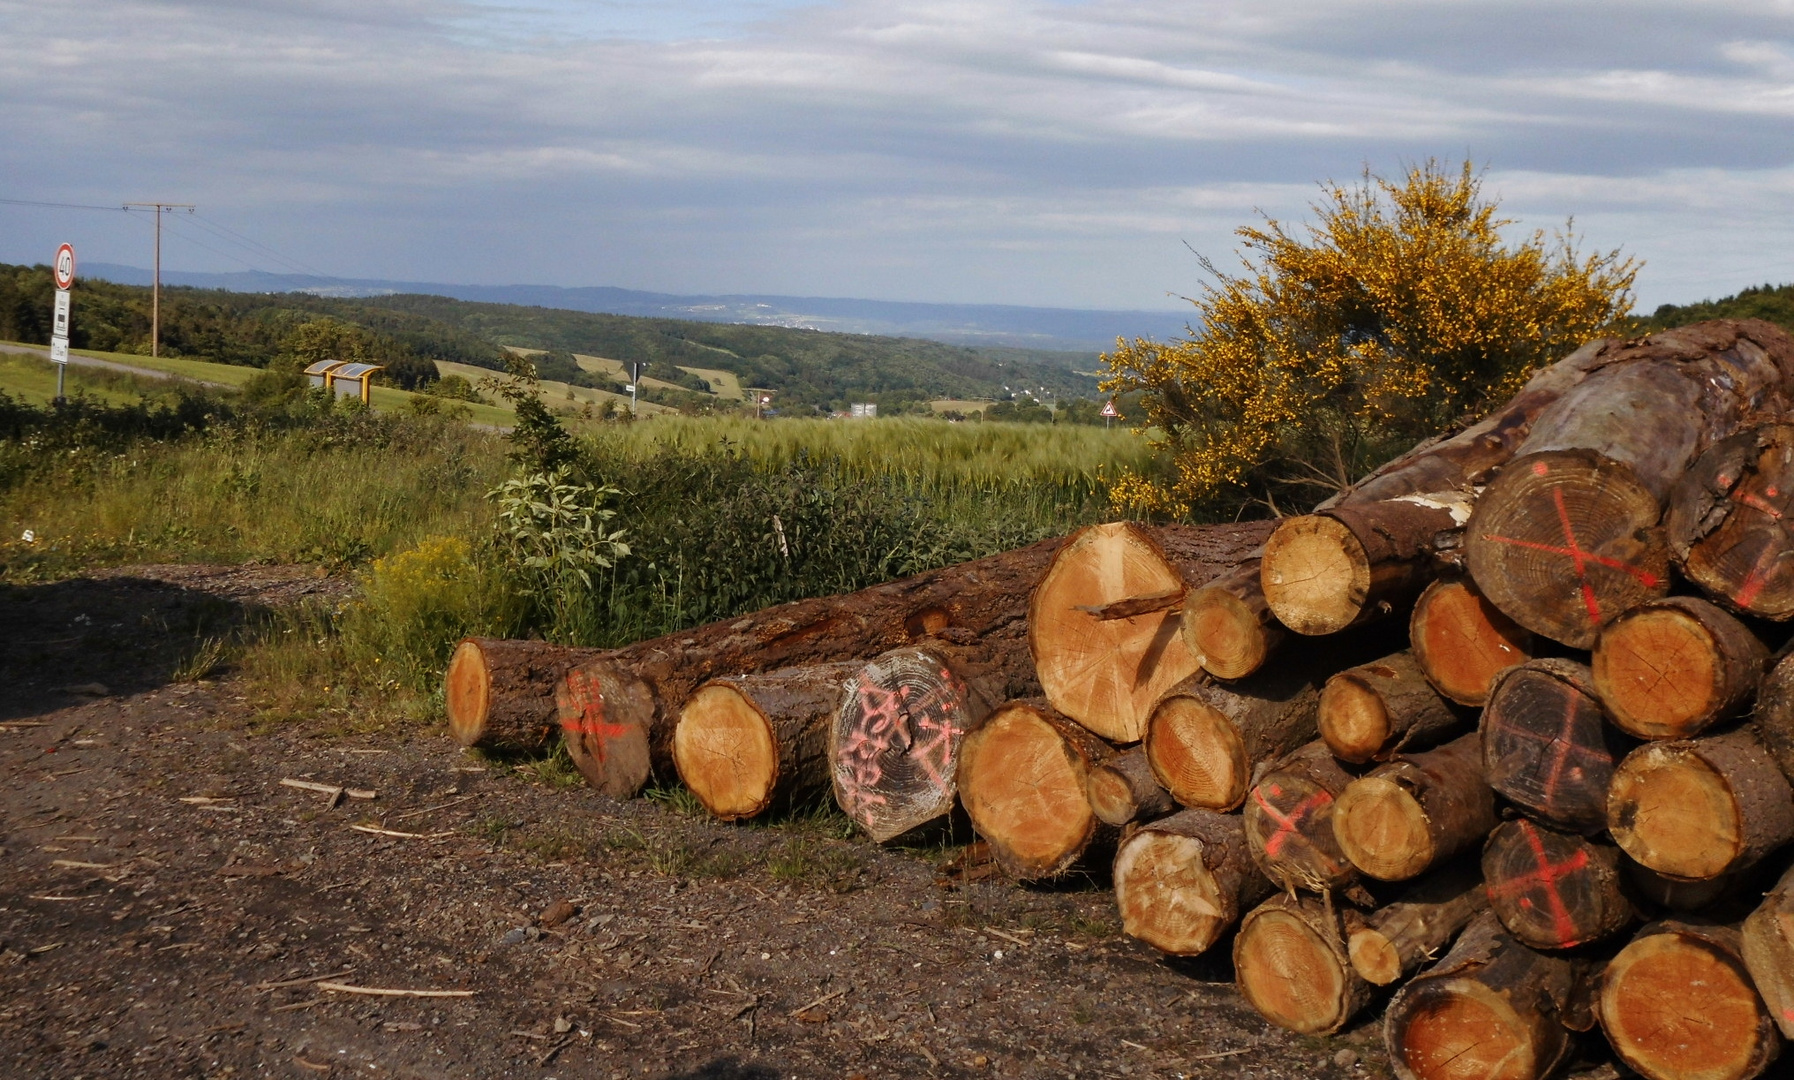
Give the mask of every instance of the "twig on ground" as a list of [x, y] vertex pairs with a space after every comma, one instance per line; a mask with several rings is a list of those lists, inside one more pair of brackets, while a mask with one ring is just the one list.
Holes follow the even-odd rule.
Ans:
[[1237, 1056], [1252, 1052], [1258, 1048], [1254, 1046], [1226, 1051], [1216, 1052], [1193, 1056], [1185, 1059], [1189, 1061], [1201, 1061], [1221, 1059]]
[[445, 831], [428, 834], [422, 834], [386, 829], [378, 827], [356, 824], [348, 827], [352, 830], [374, 835], [396, 838], [415, 839], [438, 839], [454, 835], [453, 831]]
[[115, 869], [117, 864], [100, 864], [91, 862], [62, 859], [51, 860], [53, 866], [65, 868], [92, 869]]
[[537, 1058], [535, 1063], [537, 1067], [545, 1066], [563, 1049], [573, 1041], [573, 1037], [568, 1035], [546, 1050], [543, 1055]]
[[330, 981], [319, 981], [313, 984], [319, 990], [371, 996], [448, 998], [471, 997], [476, 995], [478, 991], [468, 990], [428, 990], [361, 987]]
[[1030, 942], [1000, 930], [986, 926], [985, 932], [1004, 939], [1020, 946], [1028, 946]]
[[818, 998], [802, 1007], [787, 1014], [794, 1017], [816, 1006], [842, 996], [850, 992], [853, 987], [849, 985]]
[[320, 998], [313, 998], [308, 1000], [295, 1003], [291, 1003], [273, 1008], [271, 1012], [281, 1012], [294, 1011], [309, 1008], [321, 1003], [324, 999]]
[[304, 977], [274, 982], [266, 982], [259, 984], [255, 987], [258, 993], [284, 988], [335, 979], [353, 973], [356, 969], [351, 967], [328, 975]]

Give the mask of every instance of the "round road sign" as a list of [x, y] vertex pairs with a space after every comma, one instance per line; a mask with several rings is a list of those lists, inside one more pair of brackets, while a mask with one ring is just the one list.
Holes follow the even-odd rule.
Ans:
[[75, 280], [75, 257], [72, 245], [65, 243], [58, 248], [54, 264], [54, 278], [57, 289], [68, 290]]

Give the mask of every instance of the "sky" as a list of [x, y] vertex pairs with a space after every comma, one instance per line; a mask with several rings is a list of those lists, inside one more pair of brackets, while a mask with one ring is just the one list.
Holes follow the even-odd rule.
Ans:
[[890, 0], [801, 3], [794, 0], [192, 0], [188, 2], [0, 0], [0, 201], [0, 262], [46, 262], [65, 239], [87, 260], [149, 265], [152, 239], [148, 215], [17, 205], [36, 201], [108, 206], [154, 199], [198, 204], [196, 214], [166, 219], [164, 266], [187, 270], [257, 270], [476, 284], [608, 285], [675, 293], [753, 293], [1090, 308], [1177, 309], [1203, 282], [1197, 251], [1227, 266], [1238, 228], [1262, 214], [1300, 223], [1324, 180], [1398, 173], [1415, 160], [1474, 161], [1519, 232], [1574, 226], [1587, 250], [1617, 248], [1641, 259], [1639, 307], [1726, 295], [1746, 285], [1794, 280], [1794, 0], [1663, 3], [1339, 0]]

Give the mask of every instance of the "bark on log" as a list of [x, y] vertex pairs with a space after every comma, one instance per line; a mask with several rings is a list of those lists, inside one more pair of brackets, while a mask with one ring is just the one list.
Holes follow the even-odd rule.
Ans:
[[1676, 913], [1694, 913], [1710, 907], [1735, 892], [1743, 875], [1726, 874], [1710, 880], [1688, 881], [1666, 877], [1626, 856], [1622, 864], [1633, 891], [1648, 904]]
[[1184, 602], [1181, 626], [1185, 644], [1204, 670], [1217, 678], [1229, 680], [1245, 678], [1259, 670], [1287, 633], [1271, 612], [1262, 590], [1259, 559], [1250, 559], [1235, 572], [1191, 592]]
[[1603, 830], [1607, 823], [1607, 795], [1615, 766], [1630, 744], [1604, 724], [1604, 713], [1587, 666], [1568, 660], [1546, 657], [1507, 670], [1497, 678], [1480, 721], [1486, 774], [1490, 786], [1531, 815], [1561, 828], [1590, 834]]
[[1350, 668], [1330, 678], [1323, 688], [1318, 705], [1317, 729], [1330, 751], [1344, 761], [1358, 763], [1385, 759], [1406, 748], [1425, 748], [1461, 733], [1466, 724], [1464, 718], [1452, 708], [1425, 677], [1412, 653], [1404, 650], [1372, 663]]
[[1693, 740], [1648, 743], [1629, 754], [1615, 771], [1608, 799], [1609, 830], [1622, 849], [1635, 860], [1658, 873], [1688, 880], [1703, 880], [1746, 869], [1794, 837], [1794, 792], [1766, 749], [1747, 728]]
[[1456, 853], [1477, 846], [1497, 824], [1493, 793], [1483, 779], [1480, 738], [1474, 732], [1429, 752], [1403, 755], [1350, 784], [1334, 806], [1333, 825], [1342, 851], [1355, 866], [1371, 877], [1387, 881], [1407, 880]]
[[1755, 985], [1784, 1036], [1794, 1039], [1794, 867], [1790, 867], [1756, 909], [1745, 919], [1742, 929], [1742, 955]]
[[1525, 818], [1501, 823], [1489, 837], [1483, 850], [1482, 869], [1491, 905], [1509, 933], [1535, 949], [1562, 949], [1598, 941], [1620, 932], [1635, 921], [1636, 909], [1625, 890], [1620, 850], [1609, 845], [1594, 843], [1578, 835], [1547, 829]]
[[1316, 897], [1278, 894], [1252, 910], [1242, 919], [1233, 950], [1236, 984], [1245, 1000], [1265, 1019], [1288, 1030], [1311, 1035], [1336, 1033], [1371, 1001], [1373, 989], [1354, 969], [1347, 955], [1340, 912], [1330, 903]]
[[1772, 423], [1718, 442], [1701, 456], [1673, 490], [1666, 523], [1671, 555], [1689, 579], [1731, 609], [1780, 622], [1794, 617], [1794, 539], [1785, 523], [1794, 503], [1794, 425]]
[[856, 660], [716, 679], [698, 688], [681, 711], [672, 741], [674, 762], [681, 781], [712, 815], [726, 822], [754, 817], [776, 804], [790, 806], [827, 788], [830, 776], [828, 757], [830, 725], [861, 666]]
[[1409, 603], [1439, 571], [1443, 552], [1457, 547], [1458, 533], [1470, 515], [1470, 504], [1463, 495], [1450, 492], [1407, 496], [1378, 503], [1349, 503], [1312, 515], [1284, 520], [1267, 540], [1260, 569], [1264, 599], [1279, 622], [1300, 635], [1325, 635], [1389, 614]]
[[459, 642], [444, 675], [444, 699], [451, 735], [463, 746], [526, 752], [541, 750], [556, 734], [555, 692], [560, 679], [571, 669], [599, 654], [601, 650], [572, 648], [538, 641], [470, 637]]
[[[555, 695], [564, 727], [599, 729], [625, 723], [641, 725], [641, 732], [630, 737], [646, 744], [654, 772], [670, 776], [672, 731], [679, 711], [694, 689], [713, 678], [853, 659], [865, 661], [892, 649], [933, 640], [981, 644], [1006, 670], [1026, 672], [1026, 597], [1058, 548], [1060, 540], [1045, 540], [1030, 546], [844, 594], [794, 602], [606, 652], [570, 672]], [[627, 794], [637, 792], [648, 777], [610, 773], [608, 761], [591, 754], [594, 771], [585, 773], [597, 786]], [[606, 701], [607, 688], [624, 687], [633, 695], [637, 686], [647, 695], [647, 711]]]
[[1602, 1028], [1620, 1060], [1648, 1080], [1751, 1080], [1765, 1072], [1781, 1050], [1781, 1038], [1741, 956], [1741, 935], [1734, 926], [1665, 922], [1646, 927], [1608, 963], [1602, 976], [1598, 1010]]
[[1341, 851], [1333, 831], [1332, 818], [1336, 800], [1353, 779], [1329, 753], [1326, 744], [1317, 740], [1297, 749], [1260, 775], [1244, 804], [1243, 818], [1252, 856], [1260, 871], [1282, 888], [1319, 891], [1347, 887], [1357, 880], [1357, 872]]
[[1444, 697], [1463, 705], [1483, 706], [1495, 676], [1502, 670], [1532, 658], [1534, 636], [1497, 610], [1466, 577], [1434, 581], [1417, 601], [1410, 622], [1411, 651], [1425, 676]]
[[1576, 648], [1589, 648], [1602, 625], [1636, 604], [1663, 595], [1668, 585], [1668, 543], [1658, 524], [1674, 484], [1709, 446], [1788, 408], [1790, 373], [1794, 371], [1794, 338], [1761, 320], [1718, 320], [1656, 334], [1609, 350], [1600, 367], [1541, 413], [1512, 461], [1480, 497], [1466, 532], [1466, 551], [1472, 576], [1495, 605], [1526, 628]]
[[1447, 869], [1420, 881], [1401, 899], [1361, 918], [1348, 937], [1348, 953], [1355, 970], [1371, 985], [1389, 986], [1436, 957], [1473, 919], [1489, 908], [1487, 892], [1474, 864], [1457, 869]]
[[1143, 746], [1136, 746], [1115, 756], [1092, 770], [1088, 778], [1087, 793], [1096, 816], [1107, 824], [1119, 827], [1140, 820], [1151, 820], [1177, 810], [1176, 802], [1154, 777]]
[[1746, 709], [1756, 694], [1769, 659], [1769, 650], [1745, 625], [1713, 604], [1699, 598], [1677, 596], [1638, 606], [1605, 626], [1596, 644], [1591, 664], [1595, 689], [1615, 725], [1642, 739], [1687, 738]]
[[1269, 895], [1274, 886], [1253, 868], [1240, 817], [1192, 808], [1141, 827], [1123, 840], [1115, 856], [1113, 879], [1124, 932], [1171, 955], [1194, 956], [1206, 951], [1238, 920], [1242, 912]]
[[1165, 691], [1198, 671], [1200, 665], [1181, 635], [1181, 611], [1168, 608], [1127, 618], [1105, 619], [1092, 612], [1130, 598], [1158, 596], [1207, 584], [1256, 554], [1273, 525], [1265, 521], [1223, 526], [1155, 526], [1121, 522], [1088, 527], [1069, 538], [1054, 556], [1028, 598], [1027, 631], [1032, 657], [1045, 695], [1061, 712], [1105, 738], [1124, 743], [1140, 741], [1154, 704]]
[[1393, 999], [1385, 1016], [1384, 1039], [1396, 1075], [1404, 1080], [1543, 1080], [1561, 1064], [1570, 1046], [1564, 1018], [1574, 1006], [1579, 970], [1571, 961], [1531, 950], [1505, 933], [1492, 912], [1484, 912], [1466, 928], [1444, 960], [1410, 982]]
[[1056, 877], [1073, 868], [1088, 851], [1103, 851], [1115, 833], [1095, 816], [1086, 793], [1088, 773], [1113, 755], [1108, 745], [1040, 700], [1010, 702], [1000, 707], [979, 727], [967, 735], [961, 746], [958, 776], [959, 795], [978, 835], [986, 841], [998, 866], [1018, 881]]
[[1764, 746], [1772, 756], [1785, 776], [1794, 777], [1794, 654], [1789, 654], [1785, 653], [1776, 660], [1759, 688], [1756, 704], [1751, 720], [1751, 726]]
[[1244, 800], [1255, 763], [1278, 758], [1314, 738], [1318, 691], [1302, 670], [1278, 666], [1250, 679], [1222, 687], [1200, 673], [1169, 691], [1152, 711], [1144, 742], [1154, 776], [1181, 805], [1226, 811], [1239, 807]]
[[957, 766], [962, 739], [1002, 702], [1038, 693], [1038, 686], [1026, 685], [978, 646], [930, 645], [893, 650], [864, 665], [852, 676], [829, 731], [829, 753], [835, 802], [875, 842], [885, 843], [950, 813], [957, 794]]

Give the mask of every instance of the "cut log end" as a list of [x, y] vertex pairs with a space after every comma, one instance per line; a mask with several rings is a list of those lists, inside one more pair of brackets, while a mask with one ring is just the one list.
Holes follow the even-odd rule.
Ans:
[[1032, 705], [1012, 703], [995, 711], [982, 727], [967, 737], [963, 746], [958, 781], [961, 798], [977, 832], [988, 841], [1004, 870], [1020, 878], [1050, 877], [1066, 870], [1085, 849], [1099, 825], [1086, 794], [1089, 761], [1069, 747], [1061, 730]]
[[767, 717], [736, 687], [726, 684], [710, 684], [699, 689], [685, 706], [673, 736], [674, 763], [684, 784], [714, 816], [727, 822], [756, 816], [769, 806], [777, 784], [780, 761], [774, 733]]
[[1513, 1007], [1506, 996], [1473, 979], [1443, 978], [1417, 984], [1401, 1014], [1391, 1013], [1390, 1044], [1399, 1048], [1400, 1063], [1417, 1080], [1536, 1080], [1544, 1074], [1541, 1066], [1555, 1058], [1555, 1048], [1538, 1046], [1535, 1025]]
[[1738, 958], [1711, 942], [1670, 929], [1663, 932], [1647, 932], [1622, 950], [1606, 967], [1598, 1000], [1602, 1028], [1621, 1060], [1645, 1077], [1661, 1080], [1698, 1077], [1702, 1080], [1743, 1080], [1760, 1075], [1777, 1051], [1779, 1041], [1765, 1008]]
[[1724, 440], [1708, 449], [1676, 486], [1667, 520], [1672, 545], [1688, 578], [1735, 610], [1775, 620], [1794, 618], [1794, 543], [1785, 522], [1794, 507], [1794, 426], [1771, 425]]
[[1272, 885], [1252, 868], [1239, 818], [1191, 808], [1134, 832], [1118, 847], [1113, 868], [1116, 898], [1125, 932], [1172, 955], [1195, 956], [1207, 950], [1239, 919], [1243, 909], [1268, 895]]
[[1600, 940], [1620, 931], [1632, 922], [1635, 913], [1621, 886], [1620, 856], [1616, 848], [1594, 844], [1581, 837], [1546, 829], [1524, 818], [1504, 823], [1490, 835], [1481, 860], [1490, 903], [1506, 929], [1525, 944], [1542, 949], [1564, 949]]
[[1500, 612], [1468, 580], [1435, 581], [1418, 599], [1409, 625], [1413, 652], [1425, 676], [1443, 696], [1462, 705], [1482, 706], [1497, 672], [1531, 658], [1533, 635]]
[[1272, 647], [1274, 635], [1282, 632], [1267, 627], [1260, 613], [1238, 596], [1223, 588], [1204, 588], [1197, 591], [1185, 600], [1182, 617], [1182, 632], [1187, 646], [1205, 670], [1220, 679], [1237, 679], [1249, 676], [1263, 665]]
[[655, 712], [653, 696], [641, 681], [615, 670], [607, 663], [595, 662], [569, 671], [561, 681], [555, 699], [561, 732], [573, 763], [591, 786], [615, 799], [635, 797], [653, 774], [648, 734]]
[[1256, 862], [1268, 877], [1286, 887], [1317, 891], [1349, 885], [1357, 876], [1339, 846], [1332, 823], [1337, 791], [1343, 790], [1350, 778], [1339, 772], [1334, 791], [1329, 791], [1314, 776], [1283, 768], [1266, 774], [1250, 791], [1243, 812], [1247, 838]]
[[1173, 696], [1161, 703], [1153, 716], [1147, 745], [1149, 758], [1155, 777], [1184, 806], [1229, 810], [1241, 805], [1249, 778], [1245, 747], [1234, 725], [1216, 709], [1193, 697]]
[[1390, 717], [1380, 696], [1349, 671], [1328, 681], [1321, 695], [1318, 716], [1319, 732], [1331, 750], [1343, 760], [1358, 763], [1369, 762], [1389, 742], [1393, 733]]
[[1314, 636], [1335, 633], [1353, 624], [1362, 614], [1371, 589], [1372, 568], [1362, 544], [1347, 526], [1331, 517], [1316, 515], [1290, 519], [1282, 524], [1267, 541], [1261, 571], [1265, 600], [1280, 622], [1297, 633]]
[[1609, 793], [1609, 822], [1614, 837], [1627, 854], [1649, 869], [1673, 878], [1698, 881], [1714, 878], [1732, 868], [1744, 848], [1744, 829], [1736, 796], [1726, 778], [1701, 757], [1678, 746], [1652, 744], [1629, 755], [1614, 776]]
[[1348, 955], [1354, 970], [1369, 983], [1379, 986], [1387, 986], [1399, 980], [1404, 973], [1401, 955], [1396, 947], [1384, 933], [1376, 929], [1364, 927], [1354, 931], [1348, 939]]
[[1340, 1030], [1369, 995], [1335, 942], [1327, 939], [1330, 923], [1319, 901], [1294, 901], [1280, 895], [1251, 912], [1243, 920], [1234, 945], [1235, 982], [1250, 1005], [1271, 1023], [1302, 1034], [1325, 1034]]
[[1642, 738], [1680, 738], [1699, 729], [1691, 722], [1705, 718], [1713, 708], [1720, 673], [1715, 641], [1699, 623], [1675, 609], [1646, 610], [1612, 625], [1603, 633], [1591, 665], [1603, 700], [1619, 727]]
[[1403, 881], [1424, 871], [1434, 861], [1435, 851], [1425, 810], [1415, 796], [1403, 786], [1385, 777], [1369, 776], [1350, 784], [1336, 805], [1333, 816], [1336, 837], [1345, 856], [1365, 874], [1383, 881]]
[[445, 675], [445, 707], [452, 736], [463, 746], [473, 746], [479, 743], [485, 732], [490, 702], [491, 685], [486, 663], [478, 642], [468, 638], [459, 643], [452, 656]]
[[1494, 789], [1533, 815], [1565, 829], [1587, 833], [1598, 832], [1607, 825], [1607, 797], [1616, 757], [1602, 709], [1587, 668], [1568, 660], [1551, 658], [1532, 661], [1504, 672], [1496, 681], [1481, 719], [1482, 747], [1486, 778]]

